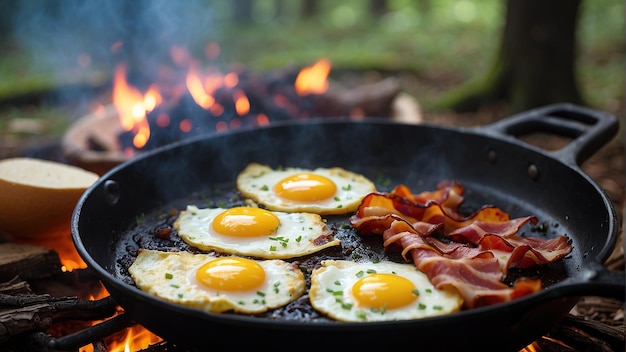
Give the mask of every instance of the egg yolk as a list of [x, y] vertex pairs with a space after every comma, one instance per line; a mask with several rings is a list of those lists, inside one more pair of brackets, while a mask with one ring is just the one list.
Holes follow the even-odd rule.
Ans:
[[403, 277], [392, 274], [370, 274], [356, 281], [352, 288], [352, 295], [361, 307], [391, 309], [403, 307], [414, 301], [417, 297], [414, 284], [409, 280]]
[[279, 226], [280, 222], [277, 216], [271, 212], [263, 209], [250, 207], [236, 207], [224, 211], [216, 216], [212, 222], [212, 226], [215, 231], [223, 235], [242, 237], [246, 237], [267, 236], [273, 234]]
[[232, 291], [241, 291], [250, 290], [260, 286], [265, 281], [265, 272], [261, 265], [252, 260], [243, 258], [219, 258], [208, 262], [201, 266], [196, 272], [196, 277], [199, 282], [209, 287], [217, 290]]
[[289, 176], [283, 179], [275, 186], [274, 190], [277, 195], [283, 198], [295, 201], [304, 202], [313, 202], [327, 199], [333, 196], [336, 192], [336, 184], [328, 178], [323, 176], [311, 173], [302, 173]]

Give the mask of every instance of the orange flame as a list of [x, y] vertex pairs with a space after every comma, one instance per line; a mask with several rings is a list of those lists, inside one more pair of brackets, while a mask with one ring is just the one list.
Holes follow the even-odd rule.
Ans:
[[26, 244], [44, 247], [57, 252], [62, 266], [62, 270], [66, 272], [78, 269], [86, 268], [87, 266], [78, 253], [73, 243], [72, 239], [69, 235], [47, 239], [46, 238], [40, 239], [15, 239], [14, 242], [20, 244]]
[[232, 89], [232, 95], [236, 111], [239, 116], [244, 116], [250, 112], [250, 101], [242, 89], [238, 89], [239, 78], [237, 74], [232, 72], [223, 75], [218, 72], [211, 72], [203, 76], [199, 70], [196, 63], [190, 67], [187, 74], [186, 81], [187, 88], [194, 101], [201, 107], [210, 111], [215, 116], [219, 116], [223, 113], [224, 108], [221, 104], [217, 103], [214, 94], [221, 87]]
[[250, 103], [247, 97], [243, 91], [244, 90], [238, 89], [234, 91], [233, 96], [235, 103], [235, 107], [236, 111], [239, 116], [243, 116], [247, 114], [250, 110]]
[[538, 345], [534, 342], [533, 342], [520, 351], [521, 352], [540, 352], [541, 350]]
[[146, 115], [162, 102], [162, 98], [158, 90], [154, 85], [149, 88], [145, 95], [141, 93], [138, 89], [130, 85], [126, 79], [126, 66], [120, 63], [116, 68], [114, 76], [113, 93], [113, 102], [117, 110], [121, 125], [126, 132], [133, 131], [134, 135], [133, 140], [133, 145], [139, 149], [145, 146], [150, 137], [150, 127]]
[[331, 68], [331, 64], [329, 60], [322, 58], [312, 65], [302, 69], [296, 77], [295, 86], [296, 93], [300, 96], [314, 94], [321, 94], [326, 92], [328, 88], [328, 82], [327, 78]]
[[155, 335], [140, 325], [136, 325], [126, 329], [126, 335], [123, 340], [111, 342], [108, 347], [110, 352], [121, 352], [136, 351], [144, 349], [153, 344], [163, 341], [159, 336]]
[[199, 72], [195, 65], [189, 69], [187, 74], [186, 81], [187, 88], [190, 94], [196, 103], [200, 106], [205, 109], [210, 109], [215, 102], [215, 98], [211, 95], [212, 91], [210, 93], [206, 90]]

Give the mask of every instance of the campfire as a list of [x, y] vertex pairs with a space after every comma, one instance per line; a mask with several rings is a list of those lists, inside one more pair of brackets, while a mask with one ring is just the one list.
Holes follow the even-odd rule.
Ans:
[[144, 349], [161, 341], [162, 339], [125, 318], [122, 311], [111, 298], [106, 290], [90, 272], [76, 251], [71, 238], [67, 236], [50, 240], [23, 240], [12, 243], [0, 244], [3, 259], [0, 272], [0, 295], [2, 323], [6, 329], [1, 338], [8, 348], [36, 350], [78, 350], [82, 352], [101, 351], [132, 351]]
[[289, 67], [262, 74], [249, 71], [239, 67], [223, 72], [213, 66], [203, 67], [183, 49], [175, 48], [172, 52], [172, 60], [175, 64], [174, 68], [165, 69], [157, 81], [139, 86], [130, 82], [128, 69], [124, 63], [117, 64], [114, 74], [110, 104], [104, 104], [96, 111], [81, 118], [65, 133], [62, 148], [70, 163], [101, 173], [139, 153], [195, 136], [213, 133], [220, 133], [244, 127], [263, 126], [273, 122], [319, 118], [344, 117], [358, 119], [366, 117], [388, 117], [417, 122], [421, 121], [418, 105], [412, 98], [402, 95], [398, 80], [390, 78], [374, 82], [369, 82], [353, 87], [344, 87], [330, 80], [332, 64], [328, 59], [322, 58], [306, 67]]

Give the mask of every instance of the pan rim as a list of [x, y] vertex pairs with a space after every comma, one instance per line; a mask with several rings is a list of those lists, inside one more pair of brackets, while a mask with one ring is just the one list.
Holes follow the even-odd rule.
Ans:
[[[174, 309], [182, 314], [190, 314], [201, 319], [215, 320], [220, 323], [245, 324], [249, 326], [258, 324], [295, 329], [303, 329], [310, 328], [313, 324], [321, 329], [341, 329], [352, 330], [356, 328], [363, 329], [365, 325], [374, 327], [387, 326], [412, 326], [418, 321], [425, 324], [431, 323], [436, 324], [449, 319], [451, 315], [447, 315], [402, 321], [352, 323], [348, 322], [303, 322], [288, 320], [272, 320], [237, 314], [216, 314], [171, 303], [148, 294], [131, 285], [125, 283], [97, 262], [84, 245], [79, 228], [79, 223], [83, 205], [99, 186], [119, 172], [144, 159], [153, 158], [166, 150], [178, 148], [210, 138], [225, 137], [262, 130], [296, 126], [299, 127], [311, 124], [334, 124], [357, 123], [354, 119], [331, 119], [322, 118], [303, 121], [287, 121], [254, 128], [245, 128], [216, 135], [210, 134], [194, 137], [146, 152], [115, 167], [106, 173], [83, 194], [79, 200], [72, 216], [71, 230], [74, 243], [80, 255], [90, 268], [96, 271], [107, 289], [131, 291], [143, 300], [170, 309]], [[452, 314], [459, 319], [468, 319], [481, 316], [488, 312], [500, 311], [503, 306], [513, 304], [520, 307], [533, 306], [538, 302], [559, 298], [554, 296], [555, 287], [547, 287], [536, 293], [510, 301], [494, 305], [456, 312]], [[484, 132], [479, 128], [468, 128], [449, 126], [430, 125], [426, 124], [416, 125], [376, 118], [371, 118], [364, 120], [357, 120], [359, 124], [364, 122], [377, 125], [404, 125], [413, 128], [422, 128], [451, 131], [457, 133], [471, 133], [484, 138], [492, 138], [517, 145], [521, 145], [504, 137], [498, 138]], [[610, 241], [615, 245], [618, 229], [617, 224], [615, 220], [608, 224], [607, 237], [604, 245], [589, 261], [601, 263], [611, 254]], [[563, 164], [592, 185], [610, 213], [608, 218], [616, 220], [615, 210], [607, 195], [591, 177], [585, 173], [578, 167]], [[537, 153], [546, 155], [533, 146], [522, 145], [525, 148]], [[561, 163], [561, 161], [549, 155], [545, 156]]]

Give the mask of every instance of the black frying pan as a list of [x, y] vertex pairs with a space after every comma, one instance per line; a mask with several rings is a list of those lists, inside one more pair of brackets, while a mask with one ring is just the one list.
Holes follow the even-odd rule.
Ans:
[[[90, 268], [94, 269], [106, 288], [132, 319], [169, 341], [180, 345], [205, 348], [224, 347], [266, 347], [271, 349], [334, 348], [357, 349], [397, 345], [444, 350], [483, 348], [489, 350], [519, 350], [548, 331], [571, 310], [580, 296], [595, 295], [624, 299], [625, 286], [624, 273], [607, 270], [601, 263], [609, 256], [618, 236], [617, 216], [610, 200], [600, 187], [578, 166], [616, 135], [619, 124], [610, 114], [567, 104], [558, 104], [518, 114], [484, 127], [466, 128], [399, 124], [380, 119], [353, 121], [341, 119], [324, 119], [278, 124], [191, 139], [149, 152], [114, 168], [98, 180], [80, 199], [73, 214], [71, 230], [78, 251]], [[542, 235], [548, 237], [565, 234], [572, 239], [573, 252], [563, 260], [533, 272], [542, 279], [547, 287], [538, 293], [509, 302], [444, 316], [417, 320], [380, 323], [341, 323], [323, 320], [308, 321], [227, 314], [210, 314], [157, 299], [137, 289], [124, 277], [125, 257], [136, 249], [137, 219], [148, 214], [165, 213], [173, 207], [181, 207], [192, 195], [209, 194], [216, 188], [234, 189], [235, 176], [251, 161], [273, 166], [324, 167], [340, 166], [368, 176], [383, 190], [403, 182], [415, 192], [434, 189], [442, 179], [454, 179], [464, 184], [467, 209], [484, 204], [496, 205], [514, 216], [536, 215], [547, 229]], [[525, 143], [515, 137], [532, 132], [544, 132], [573, 138], [569, 144], [557, 151], [547, 151]]]

